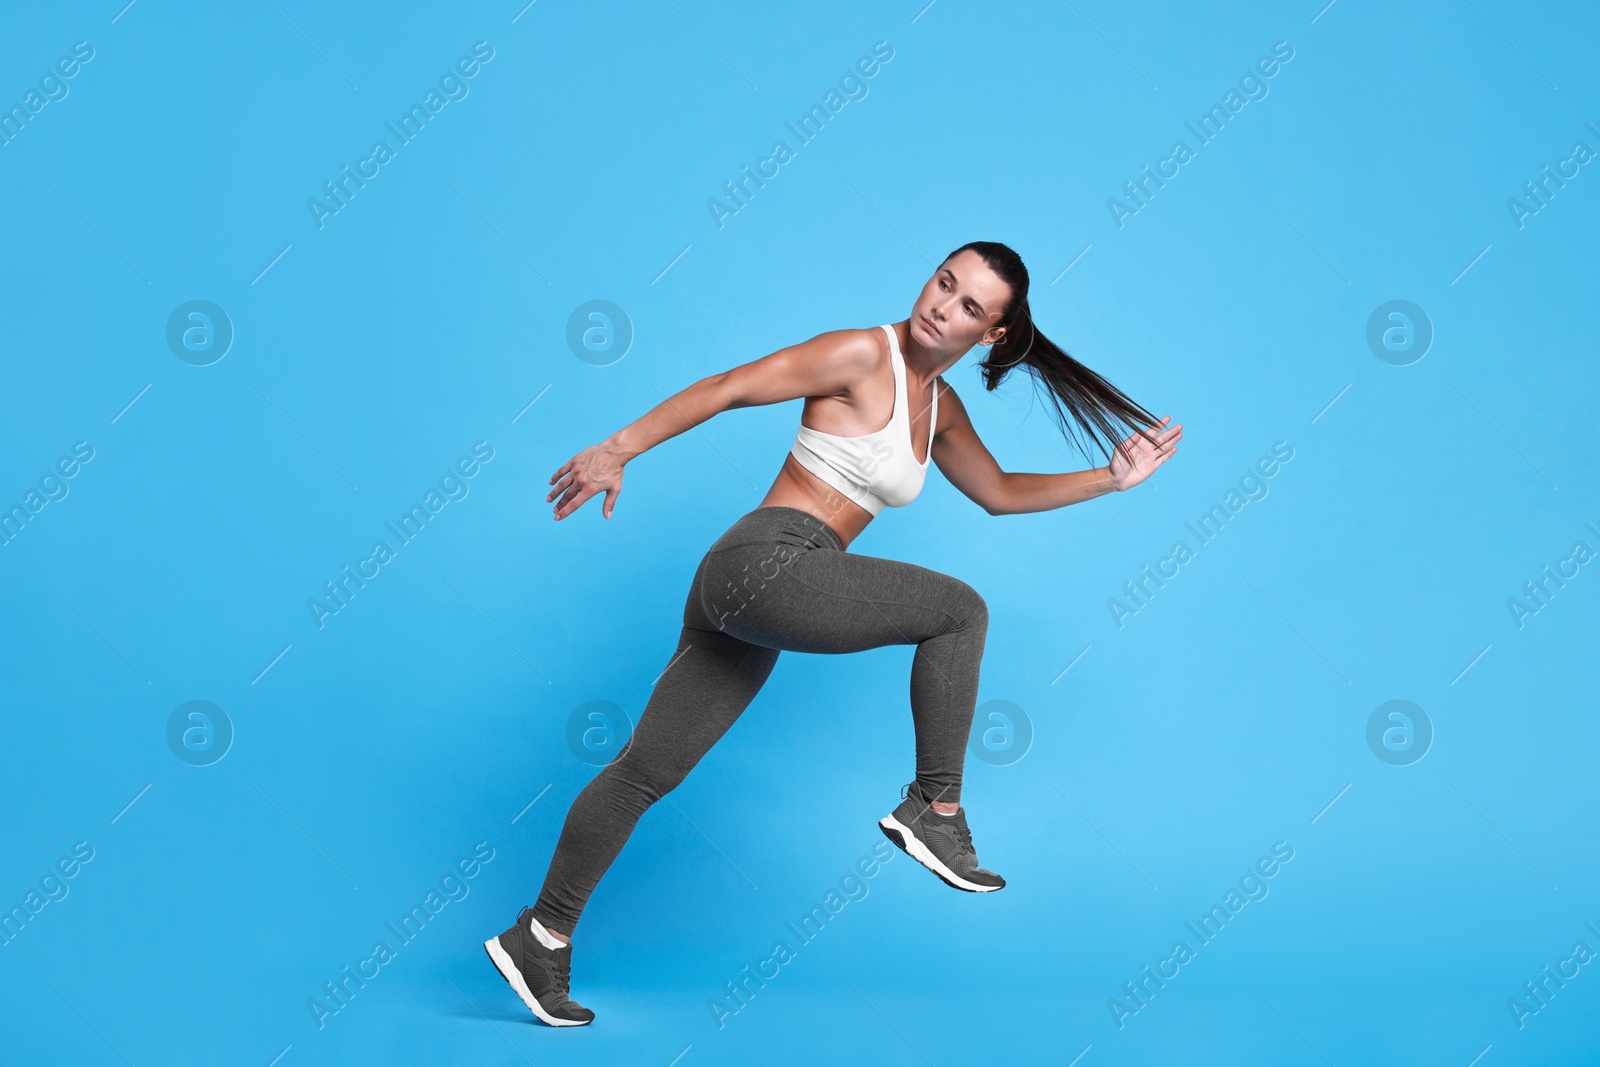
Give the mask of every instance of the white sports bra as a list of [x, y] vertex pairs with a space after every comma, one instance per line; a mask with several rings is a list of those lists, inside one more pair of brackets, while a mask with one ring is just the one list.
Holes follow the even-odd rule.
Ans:
[[886, 506], [897, 507], [910, 503], [919, 493], [926, 477], [937, 419], [938, 385], [935, 381], [930, 415], [927, 460], [915, 460], [909, 421], [906, 376], [897, 336], [892, 325], [881, 325], [888, 338], [894, 382], [894, 404], [888, 424], [877, 431], [863, 435], [847, 437], [829, 434], [801, 424], [790, 452], [803, 467], [874, 516]]

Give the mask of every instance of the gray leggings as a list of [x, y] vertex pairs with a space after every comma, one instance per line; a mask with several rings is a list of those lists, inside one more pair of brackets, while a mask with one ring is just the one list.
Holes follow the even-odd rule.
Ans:
[[781, 651], [839, 654], [898, 644], [916, 644], [910, 681], [910, 702], [915, 731], [916, 779], [929, 800], [958, 802], [965, 749], [971, 729], [988, 620], [986, 603], [970, 585], [944, 574], [905, 562], [848, 553], [828, 525], [798, 508], [768, 506], [752, 510], [729, 528], [704, 556], [690, 586], [678, 645], [623, 750], [575, 797], [533, 912], [540, 922], [570, 937], [589, 897], [647, 808], [677, 786], [738, 718], [769, 676]]

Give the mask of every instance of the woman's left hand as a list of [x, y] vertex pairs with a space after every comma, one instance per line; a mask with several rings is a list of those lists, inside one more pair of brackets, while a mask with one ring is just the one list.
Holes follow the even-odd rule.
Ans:
[[1123, 447], [1113, 451], [1109, 469], [1114, 486], [1119, 491], [1128, 489], [1149, 477], [1152, 472], [1175, 454], [1177, 440], [1181, 439], [1182, 425], [1178, 424], [1156, 432], [1171, 421], [1171, 416], [1165, 416], [1158, 424], [1147, 428], [1154, 441], [1136, 432], [1122, 443]]

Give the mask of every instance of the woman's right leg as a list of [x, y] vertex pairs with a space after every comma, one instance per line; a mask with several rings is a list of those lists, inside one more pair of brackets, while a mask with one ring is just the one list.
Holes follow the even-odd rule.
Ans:
[[533, 909], [536, 920], [570, 939], [587, 900], [624, 845], [646, 809], [677, 786], [742, 713], [769, 676], [780, 652], [746, 642], [719, 631], [697, 628], [704, 625], [699, 596], [706, 562], [703, 558], [691, 586], [677, 648], [652, 693], [625, 748], [578, 794], [566, 817], [547, 876]]

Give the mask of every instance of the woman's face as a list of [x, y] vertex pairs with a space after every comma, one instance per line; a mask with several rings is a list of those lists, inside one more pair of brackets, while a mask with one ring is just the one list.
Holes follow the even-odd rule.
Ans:
[[943, 353], [961, 356], [975, 344], [991, 345], [1002, 337], [1005, 331], [996, 325], [1011, 295], [1010, 287], [991, 270], [977, 252], [969, 249], [961, 252], [942, 263], [921, 291], [910, 316], [909, 330], [913, 338], [924, 347]]

